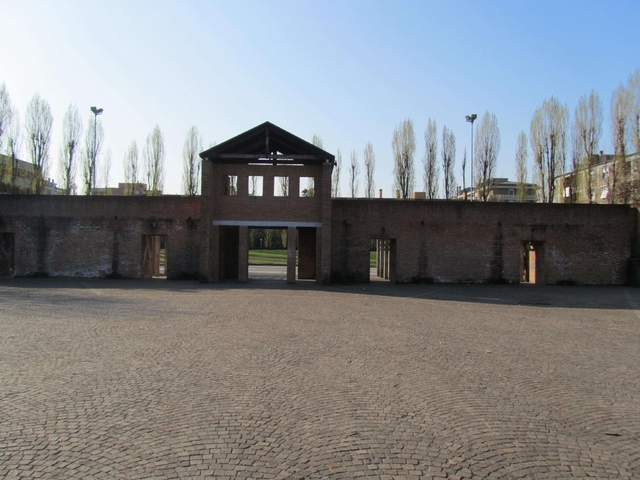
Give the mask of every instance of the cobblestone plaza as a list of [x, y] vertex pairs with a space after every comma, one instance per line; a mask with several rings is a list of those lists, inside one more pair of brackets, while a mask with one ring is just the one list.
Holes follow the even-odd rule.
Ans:
[[272, 281], [207, 284], [153, 280], [9, 279], [0, 282], [0, 477], [45, 478], [486, 478], [640, 477], [640, 290], [621, 287], [581, 287], [426, 285], [397, 286], [386, 283], [322, 287], [304, 281], [292, 286]]

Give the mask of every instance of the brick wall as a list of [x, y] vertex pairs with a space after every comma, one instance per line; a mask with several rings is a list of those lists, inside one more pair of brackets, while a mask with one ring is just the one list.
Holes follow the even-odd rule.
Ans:
[[142, 235], [167, 235], [167, 277], [172, 278], [191, 278], [197, 276], [199, 264], [198, 251], [198, 231], [200, 215], [200, 198], [171, 196], [153, 197], [107, 197], [4, 195], [0, 197], [0, 232], [14, 235], [14, 274], [18, 276], [34, 276], [93, 277], [120, 276], [127, 278], [142, 278]]
[[[167, 235], [168, 278], [199, 278], [209, 281], [217, 279], [219, 228], [210, 223], [217, 215], [265, 220], [321, 221], [332, 226], [326, 235], [317, 230], [316, 246], [319, 254], [329, 241], [331, 256], [318, 255], [316, 272], [321, 274], [320, 280], [327, 284], [329, 268], [331, 281], [368, 281], [370, 241], [377, 238], [392, 240], [395, 279], [399, 282], [519, 282], [522, 274], [522, 257], [526, 241], [538, 244], [539, 277], [540, 283], [623, 284], [629, 281], [630, 258], [638, 253], [637, 243], [638, 233], [637, 211], [627, 206], [593, 205], [486, 203], [476, 202], [343, 199], [326, 201], [330, 178], [327, 174], [323, 181], [316, 181], [317, 196], [312, 199], [292, 197], [283, 211], [257, 214], [245, 205], [235, 213], [221, 210], [212, 197], [105, 197], [0, 195], [0, 232], [3, 253], [12, 243], [14, 275], [70, 276], [91, 277], [120, 276], [131, 278], [143, 278], [142, 259], [143, 235]], [[214, 170], [210, 162], [203, 162], [203, 191], [210, 189]], [[308, 212], [298, 212], [294, 206], [307, 199], [312, 206]], [[231, 199], [250, 203], [256, 199], [246, 197]], [[262, 199], [273, 208], [272, 197]]]
[[[202, 162], [209, 163], [208, 167], [210, 178], [207, 183], [211, 197], [210, 201], [211, 215], [212, 220], [274, 221], [293, 222], [307, 222], [311, 221], [320, 222], [322, 218], [322, 199], [324, 186], [322, 180], [322, 165], [314, 166], [298, 166], [221, 164], [210, 162]], [[289, 197], [280, 197], [274, 196], [274, 179], [278, 176], [288, 176], [290, 181], [289, 186], [290, 190]], [[315, 195], [311, 197], [299, 197], [300, 177], [315, 177]], [[249, 196], [248, 191], [248, 175], [263, 176], [263, 196]], [[237, 195], [225, 195], [225, 175], [238, 175], [238, 188]]]
[[539, 242], [539, 279], [542, 283], [623, 284], [628, 281], [629, 262], [636, 233], [636, 210], [627, 206], [494, 203], [441, 201], [355, 200], [341, 199], [332, 201], [332, 242], [331, 277], [333, 281], [368, 281], [370, 239], [381, 238], [395, 240], [395, 276], [398, 282], [499, 282], [518, 283], [521, 278], [523, 246], [526, 241]]

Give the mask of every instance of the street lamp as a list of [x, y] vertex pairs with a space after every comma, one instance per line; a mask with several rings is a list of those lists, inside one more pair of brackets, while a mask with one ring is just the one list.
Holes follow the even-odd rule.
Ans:
[[94, 115], [94, 131], [93, 160], [91, 169], [90, 174], [89, 194], [91, 194], [91, 190], [95, 183], [95, 171], [97, 152], [97, 116], [103, 114], [103, 109], [92, 106], [91, 111]]
[[471, 122], [471, 201], [473, 201], [474, 189], [473, 164], [473, 155], [474, 151], [473, 144], [473, 124], [476, 118], [477, 118], [477, 114], [465, 115], [465, 117], [467, 122]]

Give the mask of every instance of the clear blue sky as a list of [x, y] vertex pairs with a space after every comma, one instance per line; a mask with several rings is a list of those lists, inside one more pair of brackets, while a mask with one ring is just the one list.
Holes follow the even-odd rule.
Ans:
[[140, 148], [156, 122], [164, 132], [167, 150], [165, 192], [181, 193], [182, 147], [188, 128], [197, 124], [206, 145], [221, 142], [267, 120], [309, 141], [316, 134], [323, 138], [326, 151], [343, 153], [342, 194], [347, 193], [346, 168], [351, 150], [357, 150], [360, 161], [366, 141], [372, 141], [376, 155], [375, 185], [391, 197], [392, 176], [391, 139], [394, 127], [406, 117], [414, 121], [417, 143], [417, 190], [422, 190], [421, 160], [424, 152], [423, 135], [429, 116], [437, 120], [439, 136], [445, 124], [454, 131], [457, 141], [456, 174], [460, 185], [463, 148], [469, 149], [471, 131], [464, 114], [492, 111], [498, 118], [502, 140], [497, 175], [514, 178], [514, 154], [518, 132], [528, 132], [533, 111], [553, 94], [573, 112], [579, 97], [595, 89], [605, 105], [605, 127], [601, 149], [611, 150], [609, 107], [612, 91], [640, 66], [640, 2], [634, 1], [386, 1], [186, 1], [0, 0], [2, 35], [0, 54], [0, 82], [5, 82], [13, 103], [23, 115], [30, 98], [37, 92], [50, 103], [54, 117], [52, 173], [57, 179], [58, 145], [62, 136], [62, 118], [70, 102], [76, 103], [87, 121], [92, 104], [104, 108], [105, 145], [113, 152], [111, 185], [123, 180], [122, 158], [130, 141], [136, 139]]

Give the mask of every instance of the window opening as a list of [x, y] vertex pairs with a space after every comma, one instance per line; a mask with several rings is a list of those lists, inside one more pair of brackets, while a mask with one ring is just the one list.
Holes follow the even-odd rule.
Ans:
[[290, 191], [289, 182], [289, 176], [274, 176], [274, 196], [279, 197], [284, 197], [289, 196], [289, 189]]
[[314, 177], [300, 177], [300, 181], [299, 183], [300, 187], [300, 191], [299, 193], [300, 197], [314, 197], [315, 192], [314, 183]]
[[225, 191], [225, 196], [233, 196], [237, 195], [238, 189], [237, 191], [238, 183], [238, 175], [224, 175]]
[[248, 177], [248, 192], [250, 196], [263, 196], [263, 176], [256, 176], [252, 175]]

